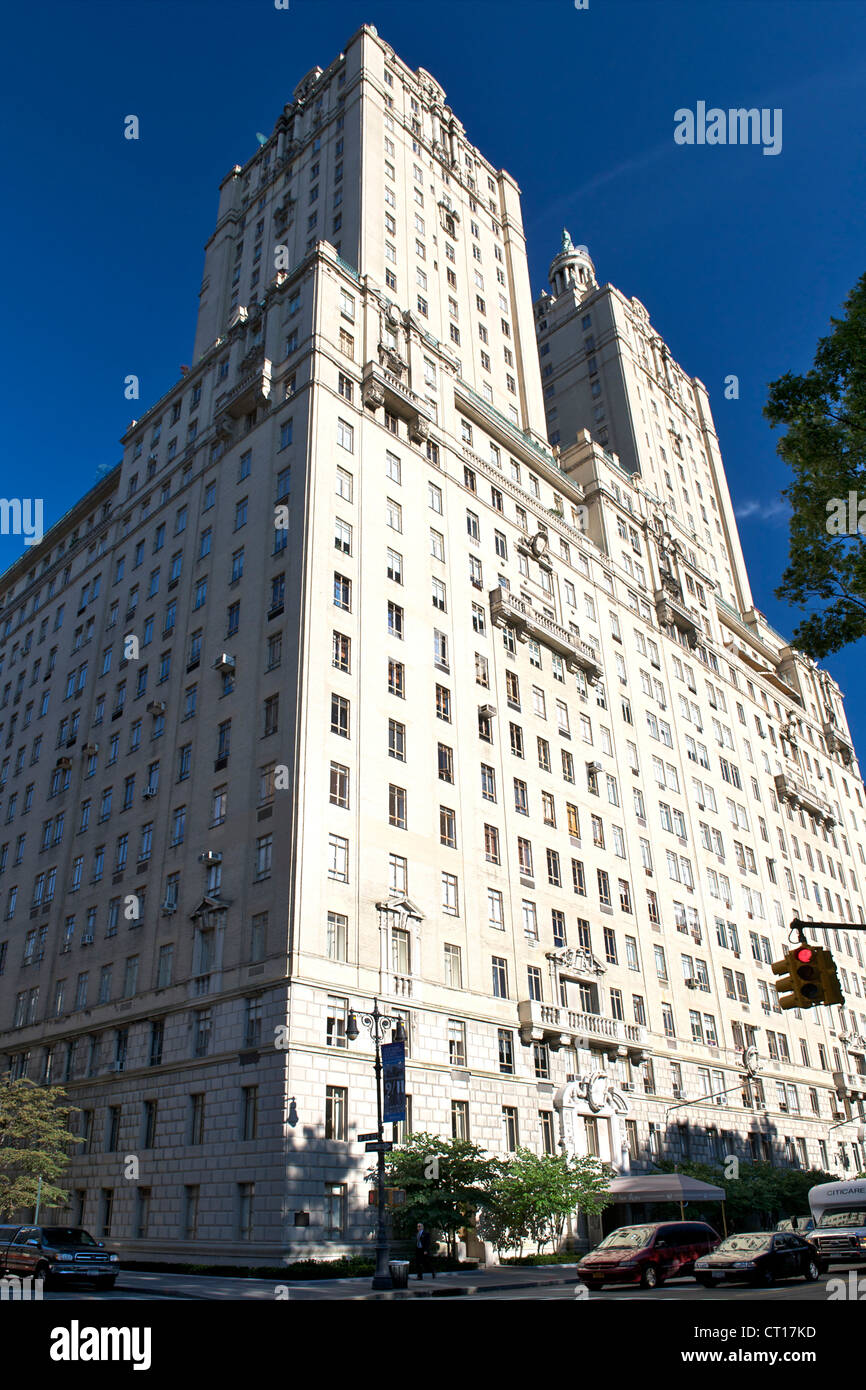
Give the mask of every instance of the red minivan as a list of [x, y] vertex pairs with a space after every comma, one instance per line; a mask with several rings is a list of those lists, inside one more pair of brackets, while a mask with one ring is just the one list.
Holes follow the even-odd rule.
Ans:
[[637, 1283], [646, 1288], [655, 1288], [669, 1278], [693, 1274], [696, 1259], [713, 1251], [720, 1244], [720, 1238], [713, 1228], [703, 1222], [666, 1222], [621, 1227], [609, 1234], [598, 1247], [579, 1261], [577, 1269], [584, 1283], [591, 1289], [600, 1289], [607, 1283]]

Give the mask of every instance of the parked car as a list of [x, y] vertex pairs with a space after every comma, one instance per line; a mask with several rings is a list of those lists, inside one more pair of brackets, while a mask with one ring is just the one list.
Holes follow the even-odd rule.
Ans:
[[821, 1270], [819, 1259], [812, 1244], [803, 1237], [793, 1232], [755, 1232], [729, 1236], [711, 1253], [699, 1259], [695, 1266], [695, 1277], [705, 1288], [729, 1280], [745, 1281], [768, 1286], [780, 1278], [802, 1277], [810, 1282], [817, 1279]]
[[101, 1288], [114, 1287], [118, 1272], [118, 1256], [106, 1250], [103, 1242], [96, 1241], [86, 1229], [49, 1224], [37, 1226], [8, 1225], [0, 1226], [0, 1273], [21, 1278], [33, 1277], [51, 1282], [85, 1281]]
[[646, 1288], [655, 1288], [669, 1278], [692, 1274], [696, 1260], [718, 1247], [720, 1238], [713, 1228], [703, 1222], [666, 1222], [621, 1227], [609, 1234], [597, 1247], [578, 1262], [577, 1269], [584, 1283], [591, 1289], [600, 1289], [607, 1283], [637, 1283]]

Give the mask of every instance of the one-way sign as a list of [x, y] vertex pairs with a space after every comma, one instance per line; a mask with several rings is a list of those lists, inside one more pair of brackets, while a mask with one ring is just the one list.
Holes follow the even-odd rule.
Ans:
[[381, 1150], [383, 1152], [389, 1152], [393, 1150], [393, 1142], [389, 1141], [385, 1141], [382, 1143], [374, 1142], [365, 1144], [365, 1152], [377, 1152]]
[[359, 1134], [356, 1136], [357, 1142], [376, 1141], [378, 1140], [378, 1135], [377, 1131], [372, 1133]]

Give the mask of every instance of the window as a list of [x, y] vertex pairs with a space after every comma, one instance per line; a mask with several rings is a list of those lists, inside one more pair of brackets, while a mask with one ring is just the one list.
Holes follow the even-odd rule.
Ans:
[[469, 1102], [464, 1100], [451, 1100], [451, 1116], [452, 1138], [468, 1140], [470, 1135], [469, 1122]]
[[327, 924], [326, 949], [328, 958], [333, 960], [344, 961], [348, 960], [348, 918], [343, 914], [335, 912], [327, 912]]
[[348, 767], [332, 761], [330, 767], [330, 803], [343, 808], [349, 808], [349, 790], [350, 772]]
[[460, 946], [444, 943], [444, 976], [445, 984], [450, 987], [460, 989], [463, 983], [462, 972], [462, 958]]
[[406, 790], [391, 783], [389, 789], [389, 824], [397, 828], [406, 829]]
[[439, 742], [437, 750], [438, 770], [439, 779], [449, 783], [454, 783], [453, 748]]
[[348, 1013], [348, 1001], [344, 998], [328, 995], [326, 1009], [326, 1045], [330, 1047], [346, 1048], [348, 1044], [346, 1029]]
[[390, 756], [400, 761], [405, 761], [405, 725], [393, 719], [389, 719], [388, 751]]
[[348, 1137], [347, 1128], [347, 1100], [348, 1096], [347, 1087], [328, 1085], [326, 1089], [325, 1108], [325, 1139], [341, 1141], [346, 1141]]
[[331, 732], [346, 738], [350, 738], [350, 708], [348, 699], [332, 693], [331, 700]]
[[450, 1018], [448, 1022], [448, 1033], [449, 1065], [461, 1067], [466, 1067], [466, 1036], [465, 1023], [461, 1020]]
[[504, 931], [503, 896], [501, 891], [488, 888], [488, 924], [492, 929]]
[[335, 571], [334, 576], [334, 603], [336, 607], [345, 611], [351, 611], [351, 580]]
[[405, 668], [404, 664], [389, 658], [388, 663], [388, 692], [400, 698], [405, 698]]
[[[351, 641], [349, 637], [335, 630], [333, 634], [333, 647], [332, 664], [338, 670], [348, 673], [350, 669]], [[268, 670], [279, 664], [279, 656], [276, 660], [272, 660], [270, 642], [269, 640], [269, 653]]]
[[347, 838], [333, 834], [329, 834], [329, 865], [328, 869], [329, 877], [340, 882], [348, 882], [348, 857], [349, 843]]
[[449, 915], [459, 915], [459, 901], [457, 876], [453, 874], [442, 872], [442, 910]]

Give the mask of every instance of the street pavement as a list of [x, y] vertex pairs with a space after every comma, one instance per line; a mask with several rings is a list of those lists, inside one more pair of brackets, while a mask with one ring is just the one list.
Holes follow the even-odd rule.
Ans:
[[800, 1279], [783, 1281], [766, 1290], [736, 1284], [705, 1291], [691, 1278], [673, 1281], [651, 1292], [624, 1285], [591, 1293], [578, 1281], [574, 1266], [553, 1265], [530, 1267], [501, 1266], [479, 1271], [451, 1272], [418, 1281], [413, 1275], [408, 1290], [373, 1294], [369, 1278], [281, 1282], [277, 1279], [246, 1279], [237, 1277], [121, 1271], [115, 1289], [95, 1291], [84, 1287], [47, 1290], [44, 1301], [188, 1300], [203, 1301], [243, 1300], [274, 1301], [384, 1300], [458, 1304], [478, 1300], [543, 1300], [593, 1302], [639, 1301], [643, 1303], [694, 1301], [705, 1304], [721, 1301], [827, 1301], [826, 1279], [846, 1274], [841, 1266], [812, 1284]]

